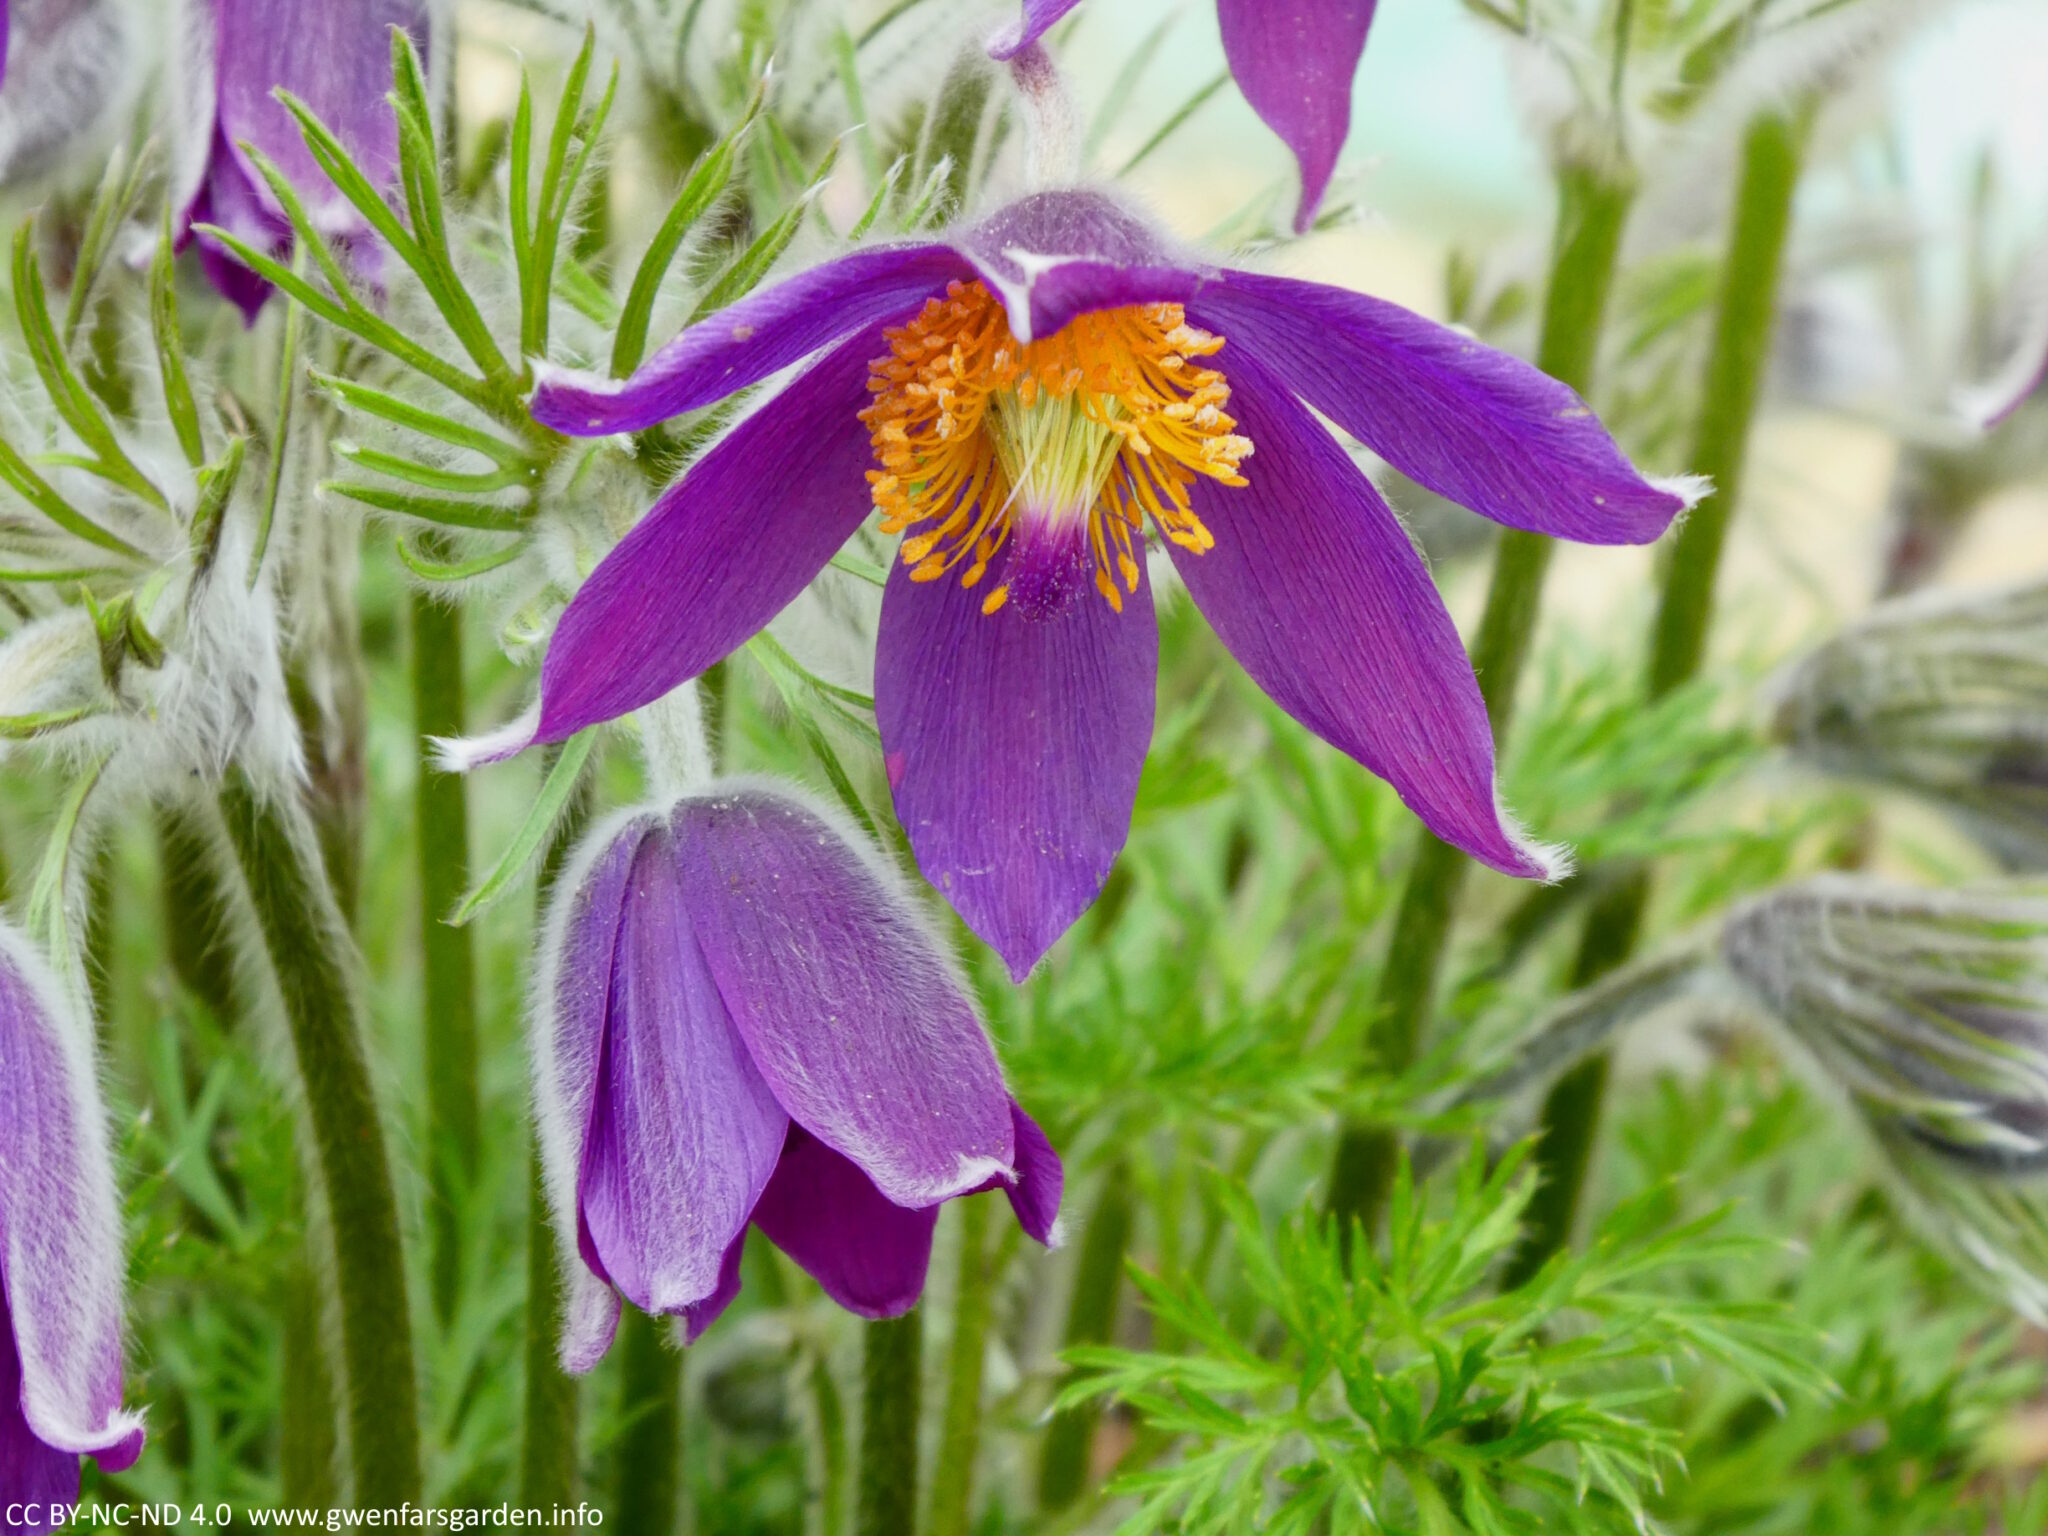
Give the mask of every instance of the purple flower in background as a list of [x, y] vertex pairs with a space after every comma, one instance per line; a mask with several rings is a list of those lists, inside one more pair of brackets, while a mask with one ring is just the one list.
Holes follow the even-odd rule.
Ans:
[[[1294, 154], [1300, 169], [1302, 191], [1295, 218], [1296, 233], [1307, 231], [1323, 199], [1350, 126], [1352, 86], [1375, 11], [1376, 0], [1217, 0], [1217, 11], [1227, 63], [1246, 101]], [[1007, 61], [1031, 45], [1078, 4], [1080, 0], [1023, 0], [1018, 20], [991, 39], [988, 53], [997, 61]]]
[[566, 736], [644, 705], [730, 653], [801, 592], [876, 506], [905, 539], [882, 600], [875, 707], [897, 811], [924, 873], [1020, 978], [1094, 898], [1125, 839], [1152, 728], [1158, 638], [1143, 555], [1149, 517], [1198, 605], [1251, 677], [1300, 722], [1390, 782], [1435, 833], [1512, 876], [1554, 877], [1560, 860], [1526, 841], [1497, 803], [1492, 734], [1471, 664], [1422, 560], [1370, 480], [1312, 413], [1319, 410], [1419, 483], [1507, 525], [1596, 544], [1650, 542], [1686, 503], [1686, 492], [1642, 479], [1575, 393], [1527, 364], [1390, 304], [1345, 289], [1208, 266], [1095, 192], [1045, 192], [1020, 201], [947, 242], [868, 249], [812, 269], [685, 330], [626, 383], [547, 370], [532, 405], [539, 420], [573, 434], [628, 432], [721, 399], [825, 348], [825, 355], [701, 458], [604, 562], [567, 609], [545, 659], [538, 717], [479, 750], [487, 757]]
[[[386, 98], [390, 85], [390, 30], [403, 27], [425, 49], [427, 0], [204, 0], [193, 7], [193, 21], [209, 31], [191, 40], [177, 192], [186, 223], [214, 223], [258, 249], [288, 252], [292, 233], [283, 208], [242, 146], [251, 145], [281, 170], [302, 198], [313, 224], [322, 234], [353, 246], [360, 261], [375, 251], [368, 225], [318, 166], [289, 111], [272, 94], [280, 87], [300, 98], [336, 133], [364, 173], [380, 187], [394, 180], [398, 156], [396, 116]], [[215, 241], [200, 236], [201, 257], [210, 280], [253, 321], [271, 288]]]
[[827, 815], [779, 787], [739, 783], [681, 799], [669, 812], [636, 811], [587, 840], [549, 917], [533, 1044], [537, 1110], [550, 1199], [572, 1261], [562, 1360], [573, 1371], [589, 1370], [610, 1346], [622, 1295], [648, 1313], [681, 1316], [693, 1341], [737, 1295], [742, 1239], [750, 1222], [814, 1277], [837, 1303], [868, 1318], [901, 1315], [921, 1296], [939, 1204], [1001, 1186], [1030, 1236], [1049, 1242], [1062, 1191], [1062, 1166], [1043, 1134], [1008, 1094], [992, 1048], [962, 986], [893, 870]]
[[63, 1002], [63, 992], [39, 957], [11, 930], [0, 924], [0, 1506], [28, 1505], [35, 1513], [9, 1528], [49, 1531], [78, 1500], [81, 1456], [94, 1455], [109, 1472], [127, 1469], [141, 1452], [144, 1436], [140, 1416], [122, 1411], [122, 1259], [118, 1207], [87, 1028]]

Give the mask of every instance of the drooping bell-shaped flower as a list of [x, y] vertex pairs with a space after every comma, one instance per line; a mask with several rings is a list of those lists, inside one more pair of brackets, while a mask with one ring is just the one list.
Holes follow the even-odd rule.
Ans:
[[1124, 841], [1152, 728], [1158, 636], [1145, 569], [1148, 521], [1202, 610], [1251, 677], [1301, 723], [1392, 783], [1431, 830], [1491, 866], [1519, 877], [1555, 876], [1559, 857], [1526, 841], [1497, 802], [1492, 734], [1471, 665], [1428, 572], [1391, 508], [1312, 411], [1321, 411], [1416, 481], [1507, 525], [1592, 543], [1653, 541], [1692, 492], [1640, 477], [1575, 393], [1525, 363], [1379, 299], [1318, 284], [1218, 267], [1186, 253], [1100, 192], [1056, 191], [1032, 195], [942, 242], [866, 249], [797, 275], [686, 329], [626, 383], [548, 370], [532, 404], [540, 421], [578, 435], [632, 431], [724, 398], [822, 350], [823, 356], [697, 462], [597, 570], [566, 611], [545, 659], [538, 720], [478, 747], [478, 759], [553, 740], [648, 703], [725, 656], [794, 599], [874, 509], [903, 542], [882, 601], [876, 686], [879, 732], [898, 813], [925, 874], [1021, 977], [1094, 898]]
[[684, 797], [666, 811], [637, 811], [592, 835], [562, 878], [548, 924], [534, 1023], [535, 1097], [550, 1198], [570, 1261], [563, 1358], [570, 1370], [588, 1370], [609, 1347], [622, 1296], [647, 1312], [681, 1317], [693, 1340], [738, 1294], [741, 1241], [750, 1222], [808, 1272], [838, 1304], [869, 1318], [901, 1315], [921, 1296], [939, 1204], [1002, 1187], [1029, 1235], [1048, 1242], [1061, 1198], [1062, 1166], [1040, 1130], [1008, 1094], [992, 1048], [962, 985], [896, 875], [832, 817], [781, 787], [739, 782]]
[[[1352, 87], [1376, 8], [1376, 0], [1217, 0], [1217, 14], [1228, 66], [1248, 104], [1292, 152], [1300, 169], [1301, 193], [1295, 218], [1296, 233], [1307, 231], [1326, 192], [1350, 126]], [[989, 55], [1000, 62], [1014, 58], [1078, 5], [1080, 0], [1022, 0], [1019, 17], [990, 40]]]
[[1795, 663], [1778, 683], [1772, 728], [1798, 757], [1835, 774], [1899, 787], [1927, 797], [1954, 813], [2012, 868], [2048, 869], [2048, 585], [2034, 583], [2001, 591], [1963, 594], [1931, 593], [1887, 603]]
[[[319, 167], [289, 111], [273, 94], [281, 88], [302, 100], [334, 131], [361, 170], [379, 187], [394, 182], [398, 158], [398, 128], [390, 102], [390, 29], [406, 29], [423, 52], [427, 44], [428, 0], [194, 0], [190, 20], [199, 33], [188, 40], [177, 192], [186, 223], [214, 223], [259, 250], [289, 252], [292, 232], [283, 207], [243, 146], [252, 146], [287, 176], [317, 231], [350, 248], [357, 260], [374, 259], [374, 240], [365, 221]], [[253, 321], [271, 287], [214, 241], [200, 236], [201, 257], [211, 282]]]
[[124, 1470], [140, 1455], [144, 1436], [140, 1415], [123, 1411], [122, 1287], [125, 1273], [119, 1231], [119, 1208], [95, 1075], [91, 1034], [40, 957], [10, 928], [0, 922], [0, 1509], [10, 1509], [10, 1529], [56, 1530], [79, 1498], [81, 1457], [92, 1454], [106, 1471]]
[[1722, 934], [1722, 955], [1730, 971], [1815, 1059], [1827, 1079], [1846, 1095], [1901, 1178], [1916, 1217], [1935, 1239], [1987, 1274], [2029, 1316], [2048, 1320], [2048, 1090], [2048, 893], [2038, 886], [2002, 883], [1949, 891], [1921, 891], [1866, 878], [1824, 876], [1757, 898], [1731, 915]]

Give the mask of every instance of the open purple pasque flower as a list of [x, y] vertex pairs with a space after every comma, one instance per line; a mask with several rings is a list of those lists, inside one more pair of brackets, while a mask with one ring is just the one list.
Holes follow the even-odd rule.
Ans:
[[[1377, 0], [1215, 0], [1227, 65], [1249, 105], [1291, 150], [1299, 165], [1302, 188], [1294, 223], [1296, 234], [1308, 230], [1324, 197], [1350, 127], [1352, 88], [1374, 14]], [[1080, 2], [1076, 0], [1022, 0], [1018, 19], [990, 40], [988, 52], [995, 61], [1007, 61], [1034, 44]]]
[[1653, 541], [1686, 503], [1686, 492], [1642, 479], [1575, 393], [1525, 363], [1381, 300], [1329, 286], [1215, 267], [1182, 252], [1100, 193], [1060, 190], [1030, 196], [944, 242], [867, 249], [811, 269], [688, 328], [625, 383], [545, 369], [532, 408], [541, 422], [579, 435], [631, 431], [724, 398], [823, 348], [825, 355], [702, 457], [602, 564], [568, 607], [545, 659], [538, 716], [477, 749], [479, 760], [568, 735], [646, 704], [730, 653], [795, 598], [877, 506], [884, 530], [907, 534], [883, 598], [875, 685], [878, 722], [897, 809], [923, 872], [1020, 978], [1093, 899], [1124, 842], [1152, 728], [1158, 638], [1142, 555], [1149, 516], [1197, 604], [1253, 679], [1296, 719], [1391, 783], [1434, 833], [1512, 876], [1555, 877], [1561, 860], [1526, 841], [1497, 803], [1491, 730], [1470, 662], [1424, 564], [1372, 482], [1313, 415], [1318, 409], [1413, 479], [1504, 524], [1591, 543]]
[[[207, 31], [189, 41], [193, 78], [186, 82], [183, 131], [187, 140], [178, 190], [184, 226], [215, 223], [258, 249], [287, 253], [292, 231], [282, 206], [242, 146], [251, 145], [280, 169], [298, 192], [316, 229], [351, 247], [357, 260], [374, 260], [374, 238], [362, 217], [320, 169], [291, 114], [272, 94], [280, 87], [300, 98], [331, 127], [372, 182], [383, 187], [394, 181], [398, 158], [398, 126], [390, 102], [390, 29], [405, 28], [424, 51], [429, 11], [425, 0], [195, 0], [191, 20]], [[253, 321], [272, 288], [218, 243], [201, 235], [201, 258], [212, 284]]]
[[939, 1204], [1001, 1186], [1030, 1236], [1049, 1242], [1062, 1194], [1062, 1165], [1041, 1131], [1008, 1094], [995, 1055], [965, 991], [893, 870], [825, 813], [776, 785], [738, 783], [687, 796], [666, 811], [638, 810], [589, 838], [563, 879], [548, 922], [533, 1041], [536, 1105], [549, 1195], [570, 1261], [563, 1358], [570, 1371], [589, 1370], [610, 1346], [622, 1295], [646, 1312], [680, 1316], [692, 1341], [737, 1295], [742, 1238], [751, 1221], [844, 1307], [868, 1318], [901, 1315], [921, 1296]]
[[12, 930], [0, 922], [0, 1507], [22, 1506], [20, 1524], [10, 1514], [10, 1529], [52, 1531], [78, 1501], [81, 1456], [92, 1455], [109, 1471], [124, 1470], [135, 1462], [145, 1439], [140, 1415], [123, 1411], [122, 1285], [125, 1271], [120, 1242], [118, 1203], [94, 1070], [91, 1035], [38, 955]]

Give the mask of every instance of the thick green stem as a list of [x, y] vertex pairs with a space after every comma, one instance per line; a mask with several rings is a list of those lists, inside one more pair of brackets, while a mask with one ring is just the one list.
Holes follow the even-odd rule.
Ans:
[[915, 1536], [919, 1463], [918, 1437], [921, 1407], [923, 1312], [915, 1308], [902, 1317], [870, 1322], [864, 1326], [862, 1414], [855, 1529], [858, 1536]]
[[[1063, 1342], [1068, 1348], [1107, 1343], [1114, 1326], [1133, 1221], [1129, 1170], [1119, 1163], [1110, 1168], [1082, 1239]], [[1093, 1402], [1055, 1416], [1046, 1431], [1040, 1456], [1039, 1499], [1041, 1511], [1053, 1512], [1071, 1505], [1086, 1488], [1099, 1409]]]
[[[1557, 227], [1538, 356], [1539, 367], [1584, 394], [1590, 387], [1634, 186], [1625, 175], [1575, 164], [1562, 173]], [[1399, 1072], [1412, 1063], [1435, 993], [1469, 859], [1425, 831], [1402, 892], [1377, 996], [1376, 1022], [1368, 1041], [1368, 1065], [1374, 1070]], [[1535, 628], [1553, 545], [1543, 536], [1513, 530], [1503, 533], [1472, 658], [1499, 746], [1505, 740], [1520, 676]], [[1393, 1132], [1381, 1126], [1351, 1123], [1341, 1132], [1332, 1171], [1328, 1206], [1345, 1243], [1354, 1225], [1375, 1226], [1396, 1166], [1399, 1148]]]
[[[1772, 111], [1755, 118], [1745, 136], [1733, 226], [1723, 266], [1692, 466], [1714, 482], [1714, 493], [1691, 512], [1670, 554], [1652, 636], [1647, 686], [1653, 699], [1665, 695], [1698, 673], [1710, 628], [1717, 575], [1728, 527], [1739, 501], [1751, 428], [1769, 360], [1782, 264], [1799, 172], [1806, 116]], [[1601, 1116], [1608, 1066], [1606, 1055], [1595, 1055], [1556, 1082], [1544, 1103], [1537, 1161], [1542, 1184], [1530, 1208], [1523, 1242], [1503, 1275], [1503, 1286], [1515, 1287], [1533, 1276], [1570, 1238]], [[1630, 957], [1651, 887], [1647, 872], [1638, 872], [1622, 882], [1589, 912], [1574, 970], [1574, 985], [1587, 986]]]
[[324, 1334], [325, 1299], [309, 1241], [306, 1252], [290, 1267], [283, 1286], [282, 1395], [279, 1434], [279, 1491], [285, 1508], [322, 1509], [337, 1505], [338, 1442], [335, 1419], [335, 1386]]
[[629, 1423], [620, 1440], [612, 1512], [620, 1531], [668, 1532], [677, 1527], [681, 1478], [683, 1355], [671, 1345], [669, 1323], [628, 1307], [621, 1321], [618, 1338], [623, 1415]]
[[424, 969], [423, 1028], [429, 1119], [433, 1292], [436, 1314], [445, 1320], [452, 1314], [460, 1280], [461, 1243], [457, 1214], [475, 1183], [478, 1166], [480, 1129], [475, 961], [470, 929], [445, 922], [466, 891], [470, 869], [466, 780], [438, 770], [431, 761], [430, 737], [460, 736], [465, 725], [461, 612], [420, 591], [411, 597], [412, 681], [418, 758], [415, 804], [420, 893], [420, 935]]
[[231, 1025], [236, 1015], [232, 958], [224, 945], [226, 913], [224, 897], [206, 828], [197, 809], [173, 804], [160, 811], [158, 819], [163, 929], [167, 955], [178, 982], [210, 1011], [217, 1026]]
[[332, 1235], [331, 1263], [339, 1299], [344, 1385], [354, 1497], [360, 1507], [391, 1507], [419, 1500], [422, 1487], [417, 1388], [398, 1204], [369, 1064], [363, 1019], [346, 932], [310, 829], [297, 805], [266, 796], [235, 771], [220, 792], [221, 811], [276, 985], [310, 1122], [312, 1148]]
[[974, 1198], [955, 1202], [960, 1217], [960, 1247], [952, 1333], [948, 1358], [948, 1385], [928, 1507], [927, 1536], [967, 1536], [975, 1466], [979, 1449], [984, 1371], [996, 1273], [989, 1242], [990, 1200]]
[[[560, 1264], [537, 1150], [529, 1155], [528, 1250], [528, 1293], [525, 1346], [526, 1389], [520, 1475], [520, 1503], [528, 1509], [551, 1508], [574, 1501], [578, 1464], [579, 1384], [561, 1368], [558, 1351], [561, 1322]], [[586, 780], [573, 796], [544, 853], [537, 884], [537, 906], [543, 915], [568, 852], [588, 821], [590, 802]], [[547, 749], [547, 764], [551, 769], [560, 748]]]

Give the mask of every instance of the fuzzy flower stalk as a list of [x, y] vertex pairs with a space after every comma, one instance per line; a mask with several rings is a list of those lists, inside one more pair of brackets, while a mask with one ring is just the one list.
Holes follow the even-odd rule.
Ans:
[[[285, 91], [306, 104], [344, 142], [356, 166], [380, 188], [395, 182], [399, 155], [397, 118], [389, 102], [391, 28], [406, 30], [424, 55], [428, 28], [427, 0], [196, 0], [189, 10], [181, 100], [177, 108], [178, 156], [172, 193], [184, 230], [198, 223], [218, 226], [258, 250], [284, 258], [291, 251], [292, 230], [284, 205], [259, 168], [257, 154], [283, 174], [302, 199], [317, 231], [349, 249], [357, 263], [373, 276], [380, 253], [365, 218], [337, 188], [276, 92]], [[253, 322], [273, 287], [235, 258], [217, 239], [200, 234], [201, 261], [212, 284]]]
[[2037, 886], [2006, 882], [1948, 891], [1922, 891], [1857, 877], [1822, 876], [1754, 900], [1730, 915], [1721, 938], [1724, 963], [1757, 1003], [1813, 1057], [1826, 1081], [1844, 1093], [1900, 1178], [1915, 1218], [1940, 1244], [1986, 1276], [2036, 1322], [2048, 1317], [2048, 1209], [2040, 1176], [2048, 1169], [2048, 894]]
[[1491, 731], [1472, 666], [1423, 562], [1385, 499], [1312, 412], [1320, 411], [1416, 481], [1508, 525], [1592, 543], [1653, 541], [1694, 493], [1639, 476], [1575, 393], [1521, 361], [1383, 301], [1339, 288], [1221, 267], [1182, 249], [1104, 193], [1037, 192], [940, 241], [866, 248], [788, 279], [686, 329], [626, 382], [546, 368], [532, 406], [541, 422], [579, 436], [636, 431], [721, 400], [807, 358], [816, 360], [694, 464], [596, 571], [567, 609], [545, 657], [538, 714], [472, 751], [485, 761], [626, 713], [704, 671], [793, 601], [873, 511], [901, 544], [882, 598], [874, 703], [895, 806], [923, 873], [1021, 978], [1095, 897], [1125, 839], [1152, 729], [1158, 641], [1146, 555], [1155, 538], [1226, 645], [1267, 693], [1305, 726], [1392, 783], [1432, 831], [1511, 876], [1555, 878], [1563, 856], [1528, 840], [1498, 802]]
[[1040, 1130], [1008, 1094], [992, 1048], [959, 979], [894, 871], [828, 813], [782, 786], [736, 780], [684, 795], [665, 809], [635, 809], [592, 832], [563, 874], [546, 925], [532, 1039], [535, 1102], [547, 1189], [568, 1267], [562, 1361], [574, 1373], [590, 1370], [611, 1345], [623, 1297], [647, 1313], [679, 1317], [693, 1341], [737, 1296], [743, 1239], [750, 1223], [812, 1275], [836, 1303], [868, 1319], [898, 1316], [916, 1304], [923, 1287], [939, 1205], [1001, 1187], [1027, 1234], [1050, 1242], [1062, 1191], [1062, 1165]]
[[1772, 730], [1800, 760], [1843, 777], [1900, 787], [1948, 808], [2012, 868], [2048, 868], [2048, 585], [2034, 583], [1991, 593], [1929, 594], [1885, 604], [1790, 667], [1778, 684]]
[[40, 1532], [61, 1529], [80, 1494], [81, 1458], [91, 1454], [107, 1472], [126, 1470], [141, 1453], [144, 1437], [141, 1416], [122, 1409], [123, 1373], [122, 1289], [125, 1273], [116, 1188], [95, 1072], [91, 1029], [43, 960], [13, 928], [0, 921], [0, 1500], [10, 1529]]

